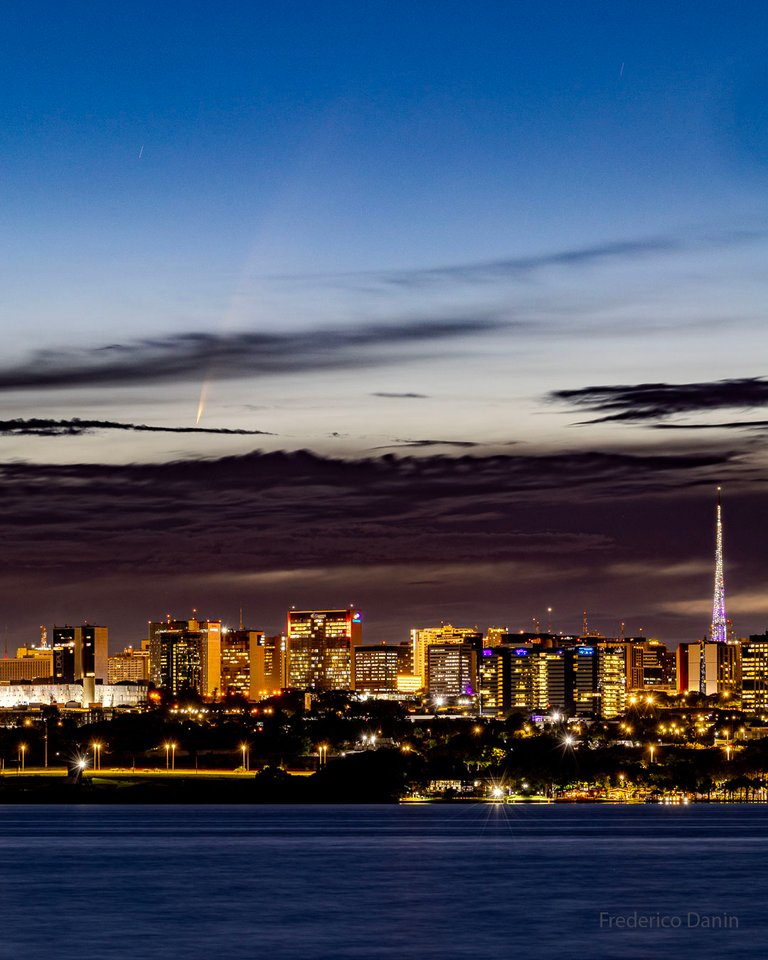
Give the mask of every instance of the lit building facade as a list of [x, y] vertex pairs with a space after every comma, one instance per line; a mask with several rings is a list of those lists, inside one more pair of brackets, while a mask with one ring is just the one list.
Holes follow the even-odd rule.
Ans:
[[586, 717], [597, 717], [600, 713], [600, 696], [598, 678], [598, 647], [591, 645], [583, 645], [574, 649], [571, 654], [572, 686], [572, 709], [577, 716]]
[[221, 628], [221, 694], [238, 694], [249, 699], [251, 692], [251, 665], [253, 658], [253, 649], [264, 637], [264, 632], [241, 628], [236, 629]]
[[10, 683], [21, 681], [45, 680], [53, 677], [53, 651], [49, 648], [22, 647], [17, 649], [15, 658], [8, 658], [0, 659], [0, 681]]
[[752, 635], [741, 645], [741, 710], [753, 714], [768, 714], [768, 632], [761, 635]]
[[291, 610], [288, 615], [287, 632], [289, 686], [307, 690], [348, 690], [354, 688], [353, 651], [362, 641], [362, 619], [359, 611], [350, 608], [341, 610], [303, 611]]
[[262, 700], [275, 695], [288, 686], [287, 671], [288, 667], [287, 638], [286, 634], [267, 636], [261, 634], [251, 649], [250, 682], [250, 700]]
[[108, 628], [104, 626], [85, 624], [74, 626], [66, 625], [61, 627], [53, 626], [54, 678], [64, 683], [84, 678], [92, 678], [103, 681], [107, 680], [108, 668]]
[[505, 649], [499, 646], [482, 648], [478, 661], [478, 676], [477, 681], [478, 687], [479, 711], [480, 715], [496, 716], [501, 714], [505, 708], [505, 686], [504, 682], [505, 666]]
[[570, 709], [572, 699], [570, 657], [570, 651], [548, 649], [531, 651], [531, 688], [532, 710], [545, 711], [552, 709]]
[[398, 676], [408, 675], [410, 668], [410, 652], [408, 646], [380, 644], [375, 645], [361, 645], [354, 648], [354, 690], [376, 696], [395, 696], [398, 692]]
[[86, 684], [81, 683], [61, 684], [55, 683], [35, 684], [31, 683], [0, 685], [0, 708], [4, 709], [28, 706], [34, 704], [56, 704], [65, 706], [73, 704], [82, 707], [87, 707], [93, 702], [104, 708], [124, 707], [128, 708], [137, 706], [146, 702], [149, 688], [146, 683], [125, 683], [116, 685], [104, 684], [95, 684], [95, 698], [89, 695]]
[[707, 696], [717, 695], [737, 702], [740, 695], [742, 662], [740, 644], [727, 641], [709, 641], [705, 640], [697, 643], [681, 643], [677, 654], [678, 692], [683, 693], [690, 691], [700, 692]]
[[643, 686], [645, 690], [655, 690], [672, 694], [676, 688], [675, 656], [668, 650], [665, 644], [654, 640], [648, 640], [642, 651], [643, 673]]
[[427, 687], [427, 648], [433, 644], [464, 644], [469, 643], [476, 650], [481, 650], [483, 637], [476, 627], [470, 628], [461, 627], [457, 628], [449, 624], [443, 624], [437, 627], [415, 628], [411, 630], [411, 642], [413, 673], [421, 677], [424, 686]]
[[149, 652], [146, 647], [138, 650], [128, 646], [120, 653], [108, 657], [107, 682], [111, 684], [127, 681], [146, 683], [149, 676]]
[[[605, 718], [612, 718], [622, 715], [626, 712], [628, 699], [628, 672], [631, 674], [631, 664], [633, 657], [632, 646], [627, 644], [606, 644], [598, 646], [598, 687], [600, 699], [600, 715]], [[630, 667], [628, 671], [628, 661], [630, 661]]]
[[221, 622], [208, 620], [168, 620], [150, 623], [149, 636], [149, 656], [150, 678], [156, 685], [177, 693], [184, 690], [193, 690], [204, 696], [213, 696], [221, 692]]
[[427, 692], [430, 697], [451, 700], [475, 696], [477, 691], [477, 653], [474, 647], [467, 643], [450, 643], [429, 644], [427, 648]]

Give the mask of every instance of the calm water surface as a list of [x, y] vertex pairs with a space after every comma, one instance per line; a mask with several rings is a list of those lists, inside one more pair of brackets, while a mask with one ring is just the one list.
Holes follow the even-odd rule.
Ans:
[[[768, 954], [768, 806], [505, 806], [476, 804], [451, 806], [190, 807], [0, 806], [0, 956], [14, 960], [45, 958], [237, 960], [322, 960], [334, 958], [475, 958], [479, 960], [681, 958], [763, 958]], [[614, 929], [604, 915], [627, 917], [679, 918], [680, 927], [665, 929]], [[736, 916], [739, 928], [707, 929], [695, 918]]]

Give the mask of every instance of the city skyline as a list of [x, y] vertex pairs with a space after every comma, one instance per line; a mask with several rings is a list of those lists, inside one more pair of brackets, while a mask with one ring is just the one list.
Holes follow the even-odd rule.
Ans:
[[765, 436], [766, 150], [764, 8], [651, 4], [636, 12], [590, 3], [578, 11], [556, 0], [542, 6], [393, 3], [384, 12], [340, 4], [254, 12], [247, 3], [177, 13], [142, 2], [121, 10], [66, 10], [48, 1], [9, 13], [3, 40], [4, 220], [2, 227], [4, 350], [0, 373], [3, 502], [0, 509], [3, 627], [12, 644], [36, 623], [93, 621], [126, 624], [119, 644], [139, 638], [145, 618], [200, 609], [234, 622], [239, 608], [265, 626], [290, 607], [358, 606], [381, 640], [403, 635], [426, 610], [432, 622], [528, 625], [552, 606], [559, 629], [576, 630], [585, 607], [595, 628], [609, 635], [621, 622], [672, 643], [699, 639], [711, 625], [711, 492], [722, 483], [727, 521], [728, 614], [742, 636], [765, 630]]

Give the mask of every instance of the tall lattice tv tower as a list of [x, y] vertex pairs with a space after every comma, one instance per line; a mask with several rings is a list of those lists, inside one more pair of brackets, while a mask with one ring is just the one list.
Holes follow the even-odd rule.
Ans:
[[716, 543], [713, 612], [710, 633], [711, 642], [727, 642], [727, 624], [725, 608], [724, 578], [723, 571], [723, 539], [721, 497], [721, 488], [717, 487], [716, 523]]

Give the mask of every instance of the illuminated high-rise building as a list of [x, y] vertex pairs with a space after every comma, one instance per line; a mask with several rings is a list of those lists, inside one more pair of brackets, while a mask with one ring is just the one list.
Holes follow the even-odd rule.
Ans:
[[572, 698], [570, 659], [571, 655], [570, 651], [562, 649], [534, 649], [531, 654], [531, 686], [532, 710], [543, 711], [554, 709], [566, 709], [571, 706]]
[[259, 635], [256, 643], [251, 646], [250, 681], [250, 700], [262, 700], [275, 695], [288, 686], [288, 668], [287, 639], [286, 633], [274, 636]]
[[643, 689], [671, 693], [675, 693], [675, 657], [667, 648], [665, 644], [655, 640], [649, 640], [643, 645], [642, 652], [643, 678]]
[[350, 608], [341, 610], [303, 611], [289, 610], [287, 628], [288, 650], [288, 680], [290, 686], [308, 690], [348, 690], [353, 688], [353, 649], [361, 644], [362, 636], [362, 619], [359, 611]]
[[356, 691], [374, 696], [386, 697], [395, 696], [398, 691], [397, 680], [399, 676], [410, 675], [410, 649], [405, 645], [377, 644], [375, 645], [361, 645], [354, 648], [354, 687]]
[[264, 637], [264, 632], [241, 628], [236, 629], [223, 627], [221, 633], [221, 690], [223, 694], [235, 693], [248, 698], [251, 690], [251, 665], [253, 658], [253, 649]]
[[82, 679], [100, 680], [106, 682], [108, 674], [108, 628], [103, 626], [85, 624], [76, 626], [53, 627], [54, 678], [62, 682], [71, 682]]
[[146, 682], [149, 675], [149, 653], [147, 641], [143, 641], [141, 649], [136, 649], [131, 646], [127, 647], [120, 653], [114, 654], [108, 658], [108, 674], [107, 683], [113, 684], [125, 681], [140, 682]]
[[699, 642], [681, 643], [676, 651], [676, 688], [678, 693], [700, 692], [707, 696], [717, 695], [737, 702], [741, 685], [742, 661], [742, 645], [734, 642], [723, 643], [703, 640]]
[[193, 690], [204, 696], [213, 696], [221, 692], [221, 621], [201, 620], [174, 620], [169, 617], [164, 621], [151, 622], [149, 626], [149, 654], [150, 678], [156, 685], [176, 693], [186, 690]]
[[598, 645], [598, 686], [600, 697], [600, 714], [606, 718], [612, 718], [624, 714], [627, 708], [628, 674], [632, 669], [627, 667], [632, 658], [632, 644], [614, 644], [606, 643]]
[[53, 677], [53, 652], [50, 648], [32, 647], [22, 647], [17, 649], [15, 658], [7, 658], [0, 659], [0, 681], [11, 683], [21, 681], [47, 680]]
[[598, 678], [598, 648], [593, 645], [581, 645], [573, 650], [571, 655], [573, 711], [577, 716], [586, 717], [593, 717], [598, 716], [600, 709], [600, 698]]
[[478, 657], [478, 675], [479, 707], [482, 714], [491, 716], [498, 715], [511, 711], [530, 711], [534, 705], [533, 684], [533, 668], [536, 655], [530, 645], [514, 647], [506, 643], [498, 646], [484, 647]]
[[477, 690], [477, 652], [470, 643], [430, 643], [427, 648], [427, 692], [430, 697], [452, 700], [475, 697]]
[[482, 633], [476, 628], [454, 627], [450, 624], [442, 624], [436, 627], [416, 628], [411, 629], [411, 642], [413, 665], [413, 673], [421, 677], [424, 686], [427, 686], [427, 649], [431, 644], [470, 643], [474, 649], [479, 651], [482, 645]]
[[482, 715], [495, 716], [501, 714], [505, 707], [505, 674], [506, 658], [509, 651], [501, 646], [483, 647], [478, 658], [478, 675], [477, 679], [479, 702], [479, 711]]
[[768, 713], [768, 632], [760, 635], [750, 635], [748, 641], [743, 642], [741, 646], [741, 709], [747, 713], [764, 715]]
[[504, 626], [489, 626], [486, 630], [483, 644], [485, 648], [491, 648], [496, 647], [503, 643], [508, 635], [508, 627]]

